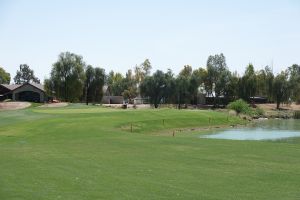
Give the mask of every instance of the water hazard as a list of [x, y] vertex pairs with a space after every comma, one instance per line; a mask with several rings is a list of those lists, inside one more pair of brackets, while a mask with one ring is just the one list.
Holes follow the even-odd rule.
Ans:
[[221, 131], [215, 131], [211, 132], [211, 134], [199, 136], [202, 138], [223, 139], [236, 140], [275, 140], [291, 138], [296, 137], [300, 137], [300, 120], [265, 120], [256, 123], [248, 127], [238, 128], [234, 128]]

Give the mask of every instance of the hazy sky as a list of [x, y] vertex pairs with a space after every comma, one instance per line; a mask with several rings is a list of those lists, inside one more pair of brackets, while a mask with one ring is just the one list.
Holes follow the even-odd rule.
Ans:
[[194, 68], [205, 67], [208, 55], [224, 53], [230, 70], [242, 73], [249, 62], [253, 63], [256, 69], [260, 69], [267, 65], [274, 63], [274, 72], [278, 72], [286, 67], [296, 63], [300, 64], [300, 0], [229, 0], [225, 1], [217, 0], [151, 0], [145, 1], [139, 0], [75, 1], [51, 0], [47, 1], [35, 0], [16, 1], [12, 0], [0, 0], [0, 65], [14, 76], [19, 64], [27, 63], [41, 80], [49, 75], [52, 66], [60, 52], [69, 51], [82, 55], [86, 63], [105, 68], [107, 72], [113, 70], [124, 73], [127, 69], [131, 68], [149, 58], [153, 66], [153, 71], [157, 69], [166, 70], [170, 68], [176, 73], [187, 63]]

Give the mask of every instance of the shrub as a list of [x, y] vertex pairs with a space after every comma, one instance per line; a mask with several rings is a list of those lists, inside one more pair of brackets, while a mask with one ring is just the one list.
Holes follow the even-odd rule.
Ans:
[[244, 114], [251, 115], [252, 111], [251, 112], [251, 108], [248, 103], [241, 99], [235, 101], [230, 103], [227, 107], [229, 109], [235, 110], [238, 114], [242, 113]]
[[265, 113], [263, 109], [258, 107], [255, 109], [255, 115], [260, 117], [264, 116]]
[[300, 119], [300, 111], [295, 111], [294, 116], [295, 119]]

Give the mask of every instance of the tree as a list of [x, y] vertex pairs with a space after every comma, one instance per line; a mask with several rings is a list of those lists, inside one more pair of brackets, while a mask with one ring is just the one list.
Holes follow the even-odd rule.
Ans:
[[124, 91], [122, 93], [123, 97], [131, 102], [132, 102], [132, 98], [133, 100], [137, 95], [138, 94], [137, 83], [134, 75], [131, 69], [129, 69], [126, 74], [125, 78], [122, 80], [122, 84], [124, 88]]
[[69, 52], [65, 52], [60, 54], [57, 61], [53, 65], [50, 78], [54, 86], [55, 95], [59, 98], [65, 101], [69, 101], [71, 102], [79, 100], [82, 94], [84, 84], [85, 80], [85, 75], [84, 71], [85, 63], [83, 60], [82, 56], [77, 55]]
[[102, 99], [103, 95], [103, 88], [105, 81], [105, 70], [101, 68], [97, 67], [94, 70], [94, 81], [92, 82], [93, 90], [94, 101], [100, 103]]
[[10, 78], [11, 80], [10, 74], [5, 71], [1, 66], [0, 69], [0, 84], [9, 84], [10, 82]]
[[117, 72], [118, 73], [114, 73], [113, 71], [111, 71], [108, 76], [107, 81], [108, 86], [108, 90], [110, 94], [110, 95], [115, 96], [121, 96], [124, 90], [126, 89], [124, 85], [123, 84], [124, 78], [122, 74]]
[[55, 93], [55, 89], [54, 82], [50, 79], [45, 79], [44, 82], [44, 88], [46, 92], [47, 95], [52, 97]]
[[281, 72], [281, 73], [277, 75], [274, 79], [273, 86], [273, 94], [276, 101], [276, 108], [279, 109], [281, 103], [288, 100], [289, 95], [288, 78], [288, 74], [285, 72]]
[[97, 68], [94, 68], [90, 65], [88, 65], [85, 71], [85, 78], [86, 76], [85, 83], [85, 89], [84, 89], [86, 104], [88, 105], [89, 102], [96, 102], [100, 103], [102, 99], [103, 95], [103, 88], [105, 80], [105, 73], [104, 69], [96, 67]]
[[189, 65], [185, 65], [181, 71], [180, 71], [178, 76], [175, 81], [176, 86], [177, 102], [179, 110], [181, 108], [181, 104], [187, 103], [191, 103], [190, 102], [195, 91], [195, 88], [198, 88], [197, 77], [195, 76], [192, 77], [193, 70], [191, 66]]
[[300, 65], [295, 64], [293, 65], [287, 69], [287, 72], [289, 76], [289, 83], [291, 87], [291, 96], [292, 100], [298, 103], [300, 103]]
[[169, 70], [165, 73], [165, 84], [164, 99], [164, 103], [175, 103], [176, 101], [176, 81], [174, 75], [174, 74], [171, 69], [167, 69]]
[[17, 70], [16, 75], [14, 78], [14, 82], [17, 84], [29, 83], [32, 82], [36, 83], [40, 83], [40, 80], [34, 75], [34, 71], [26, 64], [22, 64], [19, 66], [19, 70]]
[[266, 81], [266, 90], [268, 101], [271, 101], [273, 97], [272, 98], [273, 90], [273, 83], [274, 77], [273, 70], [268, 66], [265, 67]]
[[166, 97], [166, 93], [167, 87], [166, 89], [167, 84], [165, 75], [162, 71], [158, 70], [151, 76], [147, 76], [141, 84], [140, 87], [141, 93], [142, 95], [150, 97], [150, 103], [154, 105], [155, 108], [158, 108], [158, 106], [161, 102], [164, 97]]
[[265, 67], [265, 68], [257, 72], [256, 77], [256, 84], [257, 82], [256, 89], [256, 95], [261, 95], [259, 96], [267, 97], [268, 101], [271, 101], [272, 99], [272, 95], [273, 91], [272, 88], [274, 76], [272, 71], [270, 67], [268, 66]]
[[90, 65], [88, 65], [85, 72], [85, 93], [86, 105], [88, 105], [89, 101], [93, 100], [92, 99], [91, 92], [92, 84], [95, 78], [95, 72], [94, 68]]
[[239, 91], [238, 93], [239, 83], [239, 77], [237, 73], [238, 72], [235, 72], [231, 74], [230, 77], [228, 85], [226, 89], [226, 94], [225, 96], [227, 97], [227, 101], [232, 101], [237, 99], [238, 97]]
[[177, 99], [178, 109], [180, 109], [182, 104], [186, 103], [187, 99], [188, 99], [189, 93], [190, 81], [188, 77], [182, 76], [179, 75], [176, 80], [176, 87]]
[[208, 95], [213, 96], [213, 93], [215, 93], [215, 100], [214, 102], [215, 106], [217, 105], [219, 100], [219, 96], [224, 95], [225, 89], [229, 83], [230, 75], [230, 73], [227, 67], [226, 60], [225, 56], [221, 53], [220, 55], [209, 56], [207, 62], [207, 71], [206, 90], [208, 94]]
[[150, 75], [150, 72], [152, 68], [152, 66], [149, 60], [150, 59], [146, 59], [143, 63], [135, 67], [134, 69], [136, 82], [139, 84], [145, 79], [145, 77]]
[[241, 80], [239, 84], [241, 88], [240, 91], [241, 91], [240, 95], [244, 100], [249, 101], [251, 97], [255, 96], [256, 92], [257, 84], [257, 80], [253, 65], [250, 63], [247, 67], [245, 71], [244, 75]]

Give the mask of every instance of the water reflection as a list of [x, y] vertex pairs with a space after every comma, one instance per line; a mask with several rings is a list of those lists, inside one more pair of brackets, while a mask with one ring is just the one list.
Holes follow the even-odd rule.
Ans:
[[224, 139], [237, 140], [273, 140], [284, 139], [294, 137], [300, 137], [300, 120], [264, 120], [266, 121], [261, 121], [254, 124], [248, 127], [231, 129], [220, 131], [214, 131], [208, 135], [200, 136], [203, 138]]

